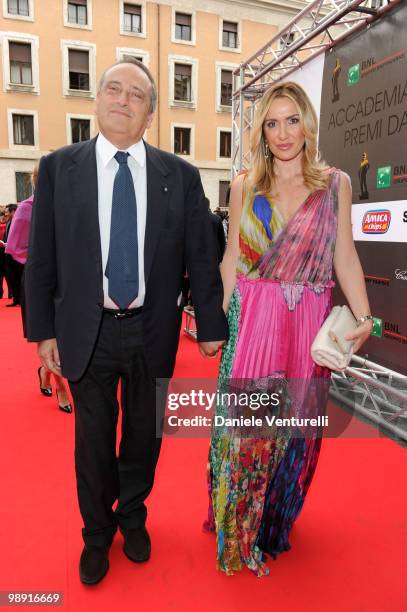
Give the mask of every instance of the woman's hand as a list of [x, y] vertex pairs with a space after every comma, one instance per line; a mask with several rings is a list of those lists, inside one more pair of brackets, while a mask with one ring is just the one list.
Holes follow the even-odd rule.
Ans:
[[373, 325], [372, 320], [368, 320], [363, 323], [359, 325], [355, 331], [345, 336], [345, 340], [354, 341], [353, 349], [353, 353], [357, 353], [357, 352], [364, 343], [370, 336], [372, 331]]

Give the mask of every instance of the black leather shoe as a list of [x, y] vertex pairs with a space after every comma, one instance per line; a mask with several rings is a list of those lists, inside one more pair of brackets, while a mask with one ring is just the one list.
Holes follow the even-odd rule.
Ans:
[[89, 547], [85, 546], [80, 557], [79, 570], [80, 579], [83, 584], [90, 585], [96, 584], [102, 580], [108, 571], [109, 567], [108, 552], [108, 548], [104, 547], [97, 547], [93, 546]]
[[138, 563], [145, 562], [150, 558], [151, 550], [151, 543], [149, 535], [145, 527], [143, 527], [136, 529], [121, 530], [124, 538], [124, 543], [123, 550], [126, 556], [132, 561]]
[[42, 394], [48, 397], [52, 396], [52, 387], [43, 387], [42, 384], [41, 372], [44, 366], [40, 366], [38, 369], [38, 373], [40, 390]]
[[56, 388], [56, 393], [58, 402], [58, 406], [61, 411], [68, 413], [72, 413], [72, 406], [70, 403], [63, 405], [64, 404], [60, 404], [59, 399], [58, 391]]

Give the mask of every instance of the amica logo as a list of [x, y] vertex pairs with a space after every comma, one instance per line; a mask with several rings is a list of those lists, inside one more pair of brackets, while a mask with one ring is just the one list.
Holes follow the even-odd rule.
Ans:
[[363, 218], [362, 225], [362, 229], [363, 233], [368, 234], [383, 234], [387, 232], [390, 226], [391, 216], [391, 212], [388, 210], [383, 209], [379, 210], [374, 210], [366, 212]]

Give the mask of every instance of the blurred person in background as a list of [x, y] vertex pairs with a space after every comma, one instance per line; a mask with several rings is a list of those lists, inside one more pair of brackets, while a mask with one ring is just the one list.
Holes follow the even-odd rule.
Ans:
[[218, 263], [220, 264], [223, 258], [226, 246], [226, 240], [221, 217], [217, 213], [212, 211], [210, 207], [210, 202], [208, 198], [204, 198], [208, 207], [212, 227], [214, 234], [217, 252]]
[[[4, 240], [6, 227], [6, 223], [5, 208], [0, 206], [0, 269], [0, 299], [2, 299], [4, 294], [3, 286], [3, 282], [6, 278], [5, 259], [5, 253]], [[10, 300], [12, 295], [10, 287], [8, 287], [8, 297]]]
[[13, 291], [14, 280], [15, 281], [13, 260], [10, 255], [7, 254], [7, 243], [14, 215], [17, 209], [17, 204], [9, 204], [5, 206], [3, 216], [5, 223], [4, 237], [0, 241], [0, 247], [5, 248], [4, 263], [5, 275], [8, 288], [8, 295], [9, 299], [13, 298], [13, 302], [7, 305], [7, 307], [19, 305], [19, 301], [15, 299]]
[[[26, 316], [23, 283], [24, 266], [27, 260], [29, 236], [31, 222], [34, 193], [37, 181], [38, 171], [38, 165], [33, 169], [32, 180], [33, 194], [28, 198], [19, 204], [13, 218], [13, 222], [10, 227], [6, 247], [6, 255], [10, 257], [13, 273], [13, 305], [21, 304], [24, 335], [26, 338], [25, 321]], [[61, 411], [71, 413], [72, 409], [67, 390], [62, 377], [54, 373], [56, 388], [56, 393], [58, 406]], [[48, 397], [52, 396], [51, 372], [43, 365], [38, 368], [39, 385], [41, 393]]]

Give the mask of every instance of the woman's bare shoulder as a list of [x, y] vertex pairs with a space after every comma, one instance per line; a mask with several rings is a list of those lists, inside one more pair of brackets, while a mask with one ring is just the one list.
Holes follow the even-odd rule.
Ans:
[[329, 167], [324, 168], [322, 172], [327, 176], [334, 177], [334, 175], [338, 175], [339, 176], [339, 180], [341, 185], [351, 185], [351, 181], [350, 177], [346, 172], [339, 168], [333, 166], [329, 166]]

